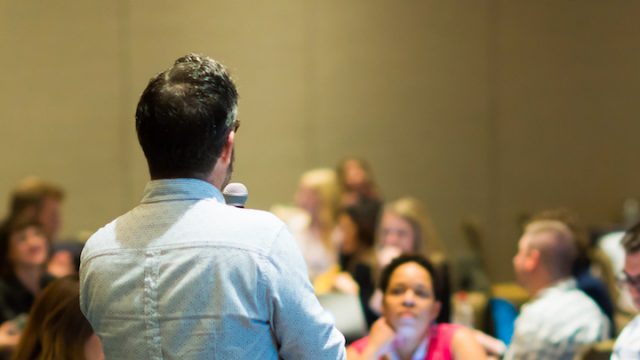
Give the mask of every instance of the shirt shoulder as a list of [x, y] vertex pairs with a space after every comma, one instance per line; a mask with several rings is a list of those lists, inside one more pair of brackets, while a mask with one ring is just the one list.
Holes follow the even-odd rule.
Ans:
[[228, 246], [268, 254], [278, 234], [286, 229], [285, 224], [274, 215], [266, 211], [237, 208], [219, 203], [211, 198], [191, 202], [142, 204], [105, 225], [94, 233], [86, 243], [81, 256], [83, 260], [95, 255], [112, 252], [134, 251], [144, 249], [189, 246]]

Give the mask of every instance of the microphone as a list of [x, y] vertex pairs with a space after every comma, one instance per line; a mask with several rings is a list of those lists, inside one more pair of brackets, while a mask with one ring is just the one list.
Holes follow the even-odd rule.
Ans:
[[223, 195], [227, 204], [239, 208], [244, 208], [248, 198], [248, 192], [247, 188], [244, 184], [240, 183], [230, 183], [223, 189]]

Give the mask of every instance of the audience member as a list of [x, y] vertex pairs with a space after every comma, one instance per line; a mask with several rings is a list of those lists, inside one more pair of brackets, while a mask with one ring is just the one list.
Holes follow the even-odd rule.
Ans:
[[302, 211], [295, 211], [286, 215], [276, 210], [277, 214], [283, 218], [299, 245], [308, 268], [309, 277], [313, 280], [320, 275], [335, 268], [338, 261], [338, 247], [335, 230], [339, 208], [338, 198], [339, 194], [335, 171], [321, 168], [308, 171], [302, 175], [295, 197], [296, 206]]
[[77, 277], [70, 276], [56, 280], [46, 287], [36, 299], [20, 343], [14, 354], [13, 360], [31, 360], [35, 359], [52, 360], [62, 359], [69, 360], [103, 360], [104, 356], [100, 340], [95, 334], [91, 326], [80, 311], [79, 300], [79, 283]]
[[469, 359], [477, 360], [486, 358], [484, 351], [470, 330], [455, 324], [439, 324], [434, 322], [441, 307], [441, 295], [438, 291], [438, 280], [433, 265], [425, 258], [419, 255], [401, 255], [393, 260], [382, 272], [380, 279], [380, 288], [383, 293], [383, 317], [377, 320], [372, 327], [368, 336], [355, 342], [346, 351], [350, 360], [405, 359], [455, 359], [460, 360]]
[[[624, 270], [623, 271], [623, 281], [626, 285], [631, 295], [634, 304], [637, 309], [640, 309], [640, 222], [626, 232], [622, 240], [622, 244], [625, 250]], [[615, 343], [611, 360], [635, 360], [640, 359], [640, 315], [637, 315], [622, 331]]]
[[41, 225], [42, 231], [49, 242], [51, 254], [47, 266], [49, 274], [59, 277], [76, 273], [79, 267], [79, 258], [82, 248], [81, 244], [70, 242], [62, 242], [59, 238], [59, 234], [62, 227], [62, 213], [61, 208], [65, 195], [62, 188], [54, 184], [35, 177], [28, 177], [21, 181], [11, 194], [9, 214], [9, 219], [36, 219]]
[[[367, 203], [363, 202], [346, 208], [338, 218], [338, 228], [340, 236], [340, 268], [348, 274], [354, 280], [358, 287], [358, 293], [369, 327], [378, 316], [369, 308], [369, 301], [375, 290], [375, 278], [377, 263], [373, 248], [375, 233], [375, 228], [380, 206], [375, 203]], [[335, 280], [340, 282], [340, 276]]]
[[520, 314], [516, 320], [512, 342], [505, 357], [507, 359], [573, 359], [575, 352], [580, 346], [597, 342], [606, 339], [609, 333], [609, 322], [595, 302], [576, 287], [576, 282], [572, 275], [572, 268], [577, 255], [577, 247], [571, 229], [558, 220], [535, 220], [527, 225], [518, 245], [518, 251], [513, 260], [513, 264], [518, 280], [532, 296], [532, 300], [523, 306]]
[[363, 159], [352, 157], [347, 157], [339, 163], [336, 170], [340, 187], [341, 195], [340, 200], [343, 207], [354, 205], [362, 201], [381, 203], [379, 190], [374, 180], [372, 171], [368, 162]]
[[414, 253], [421, 254], [429, 259], [437, 269], [438, 282], [442, 288], [442, 303], [438, 318], [438, 322], [449, 322], [451, 313], [451, 293], [449, 267], [442, 245], [428, 214], [420, 202], [413, 198], [401, 198], [384, 206], [378, 228], [377, 241], [377, 255], [380, 267], [384, 267], [395, 257], [402, 253]]
[[[609, 320], [611, 327], [610, 336], [615, 335], [614, 326], [614, 317], [613, 319], [614, 307], [612, 297], [607, 286], [603, 280], [593, 275], [591, 271], [591, 267], [595, 260], [601, 261], [599, 255], [598, 250], [593, 248], [590, 243], [587, 231], [581, 223], [576, 214], [566, 209], [552, 209], [540, 212], [534, 215], [530, 221], [556, 220], [565, 224], [571, 232], [576, 245], [577, 251], [576, 259], [572, 267], [572, 273], [576, 281], [577, 287], [590, 297], [599, 307]], [[602, 273], [610, 269], [610, 264], [598, 267], [598, 272]]]
[[6, 228], [0, 237], [0, 323], [5, 321], [14, 319], [20, 315], [28, 313], [33, 303], [35, 297], [46, 284], [53, 279], [45, 271], [45, 264], [47, 259], [48, 243], [38, 222], [25, 218], [16, 218], [5, 224]]
[[14, 190], [11, 196], [9, 213], [11, 218], [22, 218], [36, 219], [41, 225], [42, 231], [47, 239], [51, 242], [55, 242], [58, 238], [62, 223], [62, 219], [61, 206], [64, 199], [64, 191], [58, 186], [34, 177], [30, 177], [23, 179]]

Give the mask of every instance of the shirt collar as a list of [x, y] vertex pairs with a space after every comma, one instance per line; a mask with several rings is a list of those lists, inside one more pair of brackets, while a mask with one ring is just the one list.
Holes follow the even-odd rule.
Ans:
[[177, 200], [197, 200], [209, 198], [213, 198], [217, 201], [224, 204], [225, 200], [220, 190], [215, 187], [211, 184], [202, 180], [190, 178], [182, 178], [178, 179], [169, 179], [153, 180], [147, 183], [141, 203], [150, 203]]
[[570, 278], [565, 278], [558, 281], [554, 283], [550, 286], [538, 292], [535, 298], [540, 298], [554, 292], [562, 292], [572, 290], [577, 288], [576, 280], [572, 277], [568, 277]]

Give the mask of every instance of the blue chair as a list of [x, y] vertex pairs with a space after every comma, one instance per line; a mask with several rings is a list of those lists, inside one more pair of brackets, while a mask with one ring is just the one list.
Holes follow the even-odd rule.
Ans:
[[513, 336], [515, 320], [518, 315], [518, 312], [515, 306], [507, 300], [502, 298], [492, 298], [489, 302], [489, 310], [494, 329], [494, 333], [493, 336], [504, 342], [507, 346], [510, 344], [512, 336]]

